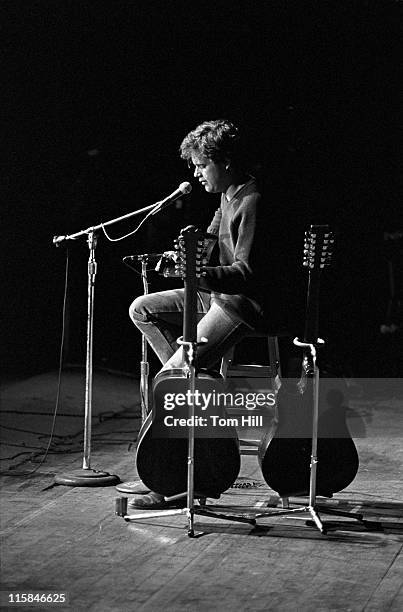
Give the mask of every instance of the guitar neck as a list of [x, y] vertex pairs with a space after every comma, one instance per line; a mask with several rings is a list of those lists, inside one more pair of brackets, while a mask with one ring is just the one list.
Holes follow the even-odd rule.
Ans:
[[313, 344], [317, 342], [318, 337], [319, 315], [319, 305], [320, 283], [320, 272], [309, 272], [306, 308], [306, 317], [304, 333], [304, 342]]
[[[329, 265], [332, 253], [332, 249], [334, 241], [333, 234], [327, 225], [311, 225], [309, 230], [305, 234], [303, 265], [308, 268], [308, 285], [306, 305], [306, 314], [304, 334], [304, 343], [309, 344], [316, 345], [318, 341], [319, 311], [319, 305], [320, 283], [322, 270]], [[313, 370], [313, 359], [310, 350], [304, 349], [303, 368], [303, 375], [312, 374]]]
[[194, 279], [186, 280], [185, 278], [184, 283], [184, 307], [183, 330], [183, 340], [187, 342], [197, 342], [197, 287]]
[[191, 224], [182, 230], [177, 242], [178, 246], [178, 254], [181, 262], [179, 266], [184, 283], [184, 306], [183, 329], [183, 341], [193, 343], [197, 342], [197, 293], [198, 279], [201, 274], [201, 267], [204, 261], [205, 243], [202, 231]]

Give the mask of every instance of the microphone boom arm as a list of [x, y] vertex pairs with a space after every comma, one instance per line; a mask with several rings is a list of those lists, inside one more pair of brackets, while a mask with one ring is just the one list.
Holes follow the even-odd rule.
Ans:
[[159, 206], [160, 202], [156, 203], [148, 206], [119, 217], [100, 224], [75, 233], [74, 234], [66, 235], [54, 236], [53, 241], [56, 247], [66, 240], [74, 240], [84, 235], [88, 235], [100, 229], [104, 226], [107, 226], [129, 218], [133, 216], [141, 214]]
[[142, 213], [153, 210], [153, 214], [160, 211], [167, 205], [175, 201], [184, 195], [188, 194], [192, 189], [191, 183], [185, 182], [180, 184], [178, 189], [166, 198], [151, 205], [111, 220], [107, 221], [96, 226], [93, 226], [79, 232], [73, 234], [67, 235], [54, 236], [53, 241], [56, 247], [66, 240], [74, 240], [83, 235], [89, 235], [104, 227], [124, 220], [136, 215], [142, 214]]

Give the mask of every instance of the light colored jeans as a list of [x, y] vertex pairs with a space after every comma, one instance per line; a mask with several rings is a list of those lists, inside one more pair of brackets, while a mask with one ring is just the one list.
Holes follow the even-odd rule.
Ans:
[[[163, 365], [163, 369], [182, 367], [183, 363], [183, 354], [182, 347], [178, 348], [177, 339], [183, 334], [184, 289], [175, 289], [144, 295], [136, 298], [130, 307], [130, 316], [136, 326], [146, 338]], [[227, 309], [211, 298], [210, 294], [205, 292], [197, 292], [197, 338], [198, 342], [203, 337], [207, 338], [208, 342], [197, 347], [197, 365], [202, 368], [210, 368], [216, 365], [224, 354], [250, 332], [251, 327], [244, 323], [236, 311]]]

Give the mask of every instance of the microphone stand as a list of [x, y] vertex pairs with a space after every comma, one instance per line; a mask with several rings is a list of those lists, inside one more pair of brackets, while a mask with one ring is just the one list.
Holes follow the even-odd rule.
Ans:
[[[141, 353], [140, 372], [140, 392], [141, 414], [141, 423], [144, 423], [149, 411], [149, 374], [148, 347], [146, 338], [142, 333], [141, 342], [142, 349]], [[149, 285], [147, 275], [147, 266], [149, 259], [158, 254], [141, 254], [136, 256], [136, 260], [141, 262], [141, 276], [143, 284], [143, 295], [148, 295], [149, 291]], [[148, 490], [139, 479], [134, 481], [119, 482], [116, 488], [119, 492], [128, 493], [139, 493], [140, 490]], [[162, 253], [157, 256], [162, 257]]]
[[112, 475], [105, 471], [91, 469], [90, 463], [91, 445], [92, 405], [93, 371], [93, 328], [94, 312], [95, 282], [97, 270], [97, 263], [95, 259], [95, 251], [97, 243], [97, 237], [96, 232], [101, 228], [143, 213], [158, 207], [160, 202], [146, 207], [70, 235], [54, 236], [53, 241], [56, 247], [69, 240], [74, 240], [82, 236], [86, 236], [89, 249], [88, 270], [88, 279], [87, 326], [86, 363], [85, 402], [84, 429], [84, 443], [82, 469], [55, 476], [55, 483], [70, 486], [104, 486], [115, 485], [121, 481], [117, 475]]

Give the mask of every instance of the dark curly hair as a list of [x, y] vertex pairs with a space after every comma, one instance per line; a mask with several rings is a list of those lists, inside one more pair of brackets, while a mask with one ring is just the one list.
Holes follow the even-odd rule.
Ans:
[[234, 165], [239, 166], [241, 162], [240, 155], [240, 137], [239, 130], [231, 121], [224, 119], [217, 119], [219, 120], [206, 121], [199, 125], [193, 130], [187, 134], [180, 146], [180, 157], [190, 163], [192, 154], [201, 155], [210, 159], [214, 162], [220, 162], [228, 160]]

